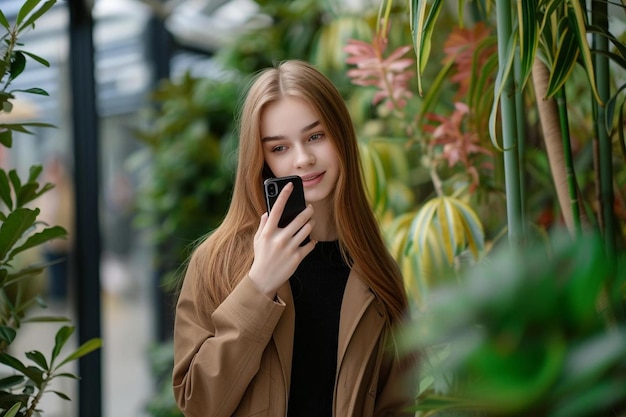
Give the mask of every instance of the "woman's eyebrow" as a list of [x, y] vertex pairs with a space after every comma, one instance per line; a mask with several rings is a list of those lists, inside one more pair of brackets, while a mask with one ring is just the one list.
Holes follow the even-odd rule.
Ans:
[[283, 140], [285, 136], [281, 135], [278, 135], [274, 136], [263, 137], [260, 142], [264, 143], [274, 141]]
[[316, 120], [316, 121], [304, 127], [301, 131], [301, 133], [304, 133], [316, 127], [321, 124], [320, 123], [319, 120]]
[[[274, 135], [276, 136], [271, 136], [263, 137], [261, 140], [262, 143], [273, 141], [282, 140], [286, 137], [283, 135]], [[312, 123], [308, 125], [301, 129], [301, 133], [305, 133], [314, 128], [320, 125], [320, 122], [321, 121], [317, 120]]]

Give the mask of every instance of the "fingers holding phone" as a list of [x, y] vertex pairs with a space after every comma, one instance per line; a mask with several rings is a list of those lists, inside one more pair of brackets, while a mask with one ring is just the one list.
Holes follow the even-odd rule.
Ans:
[[[267, 209], [270, 215], [276, 203], [280, 203], [278, 210], [282, 209], [278, 223], [278, 227], [284, 228], [294, 221], [295, 218], [306, 209], [306, 205], [302, 180], [299, 176], [287, 176], [289, 177], [269, 178], [264, 183], [264, 190]], [[301, 246], [308, 243], [310, 237], [307, 235]]]
[[[295, 206], [292, 199], [291, 203], [290, 199], [294, 189], [293, 183], [289, 182], [279, 188], [278, 184], [274, 183], [269, 184], [265, 182], [264, 187], [267, 212], [275, 227], [285, 228], [299, 213], [290, 212]], [[302, 212], [306, 207], [301, 207]], [[287, 202], [290, 202], [288, 207]]]
[[301, 178], [297, 176], [268, 179], [264, 186], [268, 214], [263, 216], [254, 239], [254, 260], [249, 275], [260, 290], [270, 297], [274, 295], [277, 289], [293, 274], [303, 258], [314, 248], [315, 243], [311, 241], [309, 236], [314, 225], [312, 206], [306, 206]]

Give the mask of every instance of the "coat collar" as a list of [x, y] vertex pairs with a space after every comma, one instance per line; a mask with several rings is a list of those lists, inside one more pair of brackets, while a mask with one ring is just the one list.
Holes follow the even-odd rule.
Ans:
[[277, 324], [273, 334], [273, 338], [276, 346], [283, 373], [283, 377], [286, 387], [290, 387], [291, 371], [293, 348], [293, 342], [295, 326], [295, 310], [294, 303], [289, 281], [288, 281], [280, 287], [277, 293], [278, 297], [286, 304], [286, 308]]
[[[349, 275], [344, 294], [341, 308], [338, 347], [338, 358], [337, 367], [340, 367], [349, 344], [360, 321], [372, 302], [376, 302], [378, 313], [374, 315], [379, 318], [379, 323], [373, 327], [382, 328], [384, 321], [384, 316], [382, 308], [375, 300], [375, 296], [361, 278], [358, 273], [352, 270]], [[289, 282], [285, 282], [278, 291], [278, 297], [287, 305], [274, 331], [273, 337], [283, 372], [283, 377], [287, 387], [290, 386], [295, 318], [295, 311], [292, 293]]]
[[368, 308], [375, 298], [373, 293], [356, 272], [353, 269], [347, 282], [341, 307], [338, 350], [338, 358], [337, 367], [339, 369], [348, 346], [358, 324]]

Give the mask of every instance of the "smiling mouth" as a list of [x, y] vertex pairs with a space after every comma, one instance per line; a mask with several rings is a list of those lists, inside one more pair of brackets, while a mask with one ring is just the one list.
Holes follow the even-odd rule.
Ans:
[[311, 181], [314, 180], [324, 174], [322, 173], [319, 173], [305, 177], [302, 177], [302, 181], [305, 182]]

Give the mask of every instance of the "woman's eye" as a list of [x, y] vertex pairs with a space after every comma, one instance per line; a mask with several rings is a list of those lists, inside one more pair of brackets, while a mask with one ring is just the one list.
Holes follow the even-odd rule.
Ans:
[[287, 148], [283, 145], [279, 145], [272, 148], [272, 152], [281, 152], [285, 150]]
[[310, 136], [309, 141], [313, 141], [320, 140], [323, 136], [323, 134], [321, 133], [317, 133]]

